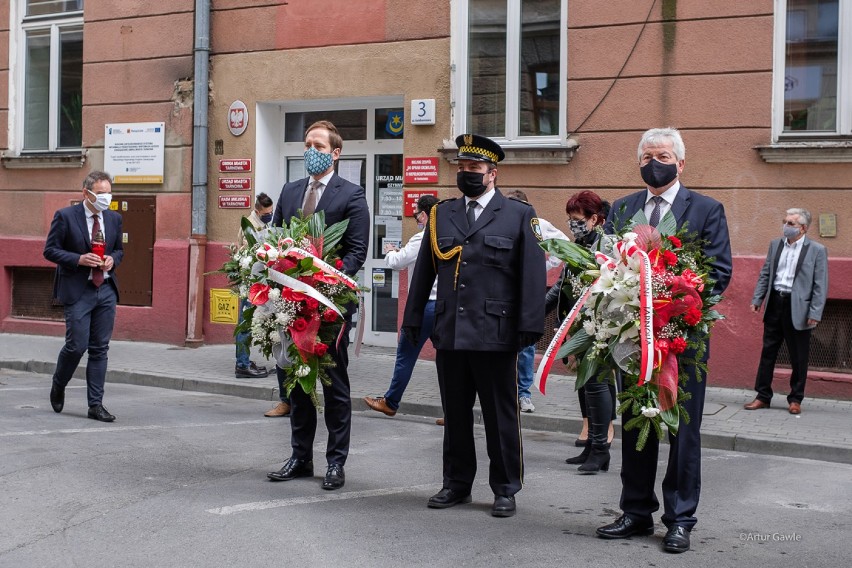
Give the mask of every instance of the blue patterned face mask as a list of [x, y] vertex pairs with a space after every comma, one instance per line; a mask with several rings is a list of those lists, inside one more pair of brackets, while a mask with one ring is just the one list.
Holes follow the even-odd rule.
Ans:
[[307, 149], [304, 153], [305, 168], [308, 173], [313, 176], [326, 172], [333, 164], [333, 159], [332, 154], [320, 152], [315, 148], [312, 147]]

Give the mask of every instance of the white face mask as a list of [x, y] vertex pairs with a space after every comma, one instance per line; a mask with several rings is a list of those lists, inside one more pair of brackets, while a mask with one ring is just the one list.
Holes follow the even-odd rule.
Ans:
[[112, 201], [112, 197], [111, 193], [96, 194], [90, 190], [86, 190], [89, 194], [95, 197], [95, 202], [90, 202], [95, 209], [100, 212], [108, 210]]

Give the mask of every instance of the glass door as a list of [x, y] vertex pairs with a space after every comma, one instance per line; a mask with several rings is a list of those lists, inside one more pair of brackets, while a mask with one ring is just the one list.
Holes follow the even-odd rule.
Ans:
[[317, 120], [329, 120], [337, 126], [343, 139], [343, 151], [336, 167], [338, 175], [364, 188], [371, 215], [371, 231], [367, 259], [358, 276], [359, 283], [370, 289], [364, 296], [364, 322], [358, 321], [358, 315], [353, 321], [354, 327], [365, 324], [363, 344], [392, 347], [396, 345], [399, 325], [398, 316], [399, 274], [387, 268], [383, 253], [383, 244], [387, 242], [402, 243], [402, 193], [404, 120], [401, 98], [342, 102], [330, 108], [317, 107], [315, 101], [282, 105], [283, 123], [282, 165], [288, 182], [306, 177], [303, 158], [304, 147], [303, 140], [305, 128]]

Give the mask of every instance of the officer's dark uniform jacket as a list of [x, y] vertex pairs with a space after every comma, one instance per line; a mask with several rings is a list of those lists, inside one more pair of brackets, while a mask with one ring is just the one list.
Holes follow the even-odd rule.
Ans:
[[[504, 197], [495, 187], [495, 193], [472, 227], [468, 228], [464, 198], [446, 200], [433, 207], [427, 227], [410, 285], [403, 326], [420, 327], [425, 304], [436, 275], [438, 279], [434, 329], [431, 338], [436, 349], [448, 350], [499, 351], [519, 351], [519, 333], [542, 334], [544, 325], [544, 299], [546, 288], [546, 275], [544, 254], [533, 231], [535, 212], [529, 204]], [[461, 248], [451, 258], [447, 258], [457, 246]]]

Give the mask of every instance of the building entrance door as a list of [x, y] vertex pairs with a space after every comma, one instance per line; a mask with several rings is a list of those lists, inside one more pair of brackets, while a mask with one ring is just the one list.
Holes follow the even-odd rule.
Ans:
[[317, 102], [282, 105], [284, 142], [281, 146], [281, 166], [287, 181], [294, 181], [308, 176], [304, 168], [304, 130], [317, 120], [330, 120], [339, 130], [343, 139], [343, 151], [336, 167], [337, 174], [365, 189], [371, 217], [371, 232], [367, 259], [358, 276], [359, 283], [371, 289], [364, 294], [364, 321], [356, 321], [355, 326], [364, 325], [364, 344], [392, 347], [397, 343], [398, 321], [399, 273], [388, 269], [384, 260], [383, 245], [388, 242], [400, 243], [402, 239], [403, 198], [402, 194], [404, 117], [401, 98], [343, 102], [330, 108], [317, 107]]

